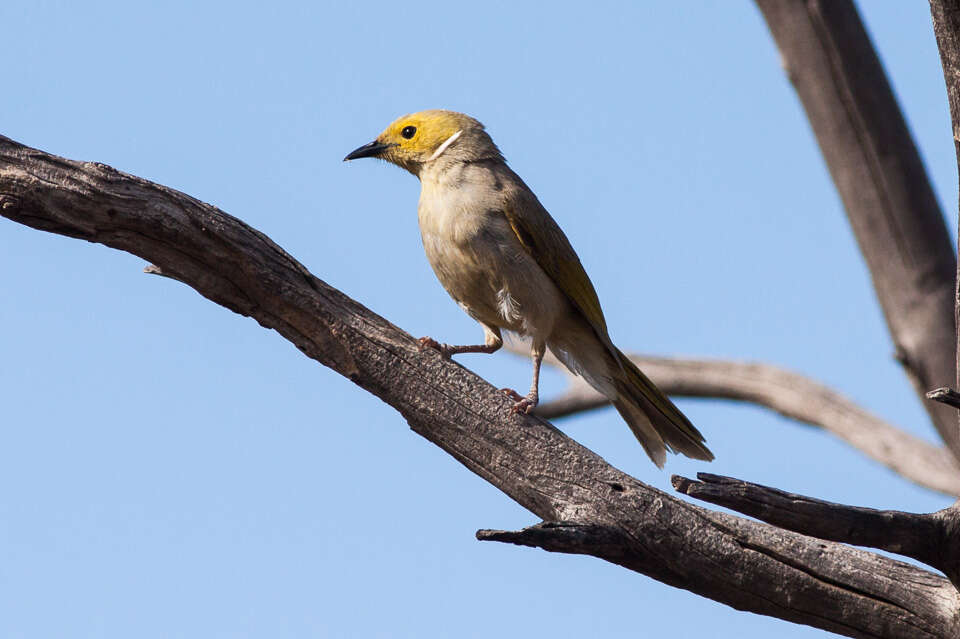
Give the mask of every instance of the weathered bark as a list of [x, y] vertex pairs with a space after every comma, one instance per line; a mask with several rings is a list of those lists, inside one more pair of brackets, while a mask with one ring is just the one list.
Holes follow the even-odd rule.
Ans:
[[960, 433], [956, 410], [925, 399], [926, 391], [955, 383], [957, 339], [954, 318], [955, 277], [957, 265], [944, 220], [920, 158], [878, 58], [852, 2], [848, 0], [756, 0], [782, 55], [784, 67], [803, 105], [840, 196], [866, 262], [900, 362], [922, 400], [944, 442], [956, 458], [960, 460]]
[[0, 136], [0, 215], [33, 227], [111, 246], [153, 262], [161, 272], [188, 284], [207, 298], [276, 330], [306, 354], [337, 371], [399, 410], [414, 431], [429, 439], [547, 523], [536, 533], [517, 533], [515, 540], [559, 551], [590, 554], [740, 609], [769, 615], [855, 637], [956, 637], [960, 631], [960, 597], [946, 578], [879, 555], [699, 508], [652, 488], [623, 473], [537, 417], [511, 415], [511, 400], [475, 375], [431, 351], [420, 352], [414, 338], [321, 281], [264, 235], [213, 207], [180, 193], [98, 164], [74, 162], [32, 150]]
[[[960, 0], [930, 0], [931, 11], [934, 33], [937, 40], [947, 92], [952, 124], [953, 136], [958, 166], [958, 175], [960, 175]], [[957, 367], [956, 387], [960, 390], [960, 258], [958, 264], [954, 302], [955, 321], [958, 332], [956, 357]], [[937, 389], [936, 400], [960, 409], [960, 400], [956, 391], [948, 389]], [[958, 249], [960, 249], [960, 237], [958, 237]]]
[[930, 391], [926, 394], [929, 399], [960, 409], [960, 393], [948, 387], [941, 387]]
[[[954, 496], [960, 495], [960, 465], [948, 450], [935, 446], [882, 420], [826, 386], [796, 373], [766, 364], [732, 361], [631, 355], [631, 359], [668, 395], [692, 397], [715, 397], [749, 402], [769, 408], [785, 416], [823, 429], [835, 435], [859, 451], [919, 485]], [[551, 419], [608, 405], [610, 401], [579, 378], [571, 377], [570, 388], [563, 394], [536, 407], [536, 414]], [[556, 365], [556, 359], [545, 358], [545, 362]]]
[[782, 528], [828, 540], [881, 549], [914, 558], [945, 573], [956, 586], [960, 586], [960, 505], [955, 505], [934, 513], [921, 514], [848, 506], [824, 501], [736, 479], [705, 473], [698, 473], [699, 482], [675, 475], [672, 479], [674, 487], [684, 494], [743, 513]]

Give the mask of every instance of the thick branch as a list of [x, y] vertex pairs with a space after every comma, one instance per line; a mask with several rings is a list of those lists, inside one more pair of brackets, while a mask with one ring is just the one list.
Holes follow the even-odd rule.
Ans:
[[[960, 465], [946, 449], [932, 445], [892, 425], [863, 409], [839, 393], [802, 375], [767, 364], [704, 359], [673, 358], [631, 355], [631, 359], [667, 394], [675, 396], [723, 398], [754, 403], [771, 409], [785, 416], [826, 430], [868, 456], [915, 483], [954, 496], [960, 495]], [[571, 386], [563, 395], [538, 407], [537, 414], [549, 419], [608, 405], [608, 400], [578, 378], [571, 378]], [[556, 360], [546, 360], [557, 365]]]
[[947, 447], [960, 459], [960, 433], [955, 409], [923, 399], [927, 390], [955, 384], [957, 339], [954, 323], [954, 289], [956, 262], [943, 217], [909, 131], [868, 36], [850, 0], [756, 0], [777, 43], [787, 72], [803, 105], [838, 190], [867, 265], [898, 356]]
[[958, 595], [946, 579], [915, 567], [840, 545], [821, 542], [769, 526], [703, 510], [654, 489], [622, 473], [536, 417], [512, 415], [510, 400], [482, 379], [431, 351], [419, 352], [415, 339], [318, 279], [265, 236], [215, 208], [183, 194], [98, 164], [87, 164], [56, 158], [0, 137], [0, 215], [37, 228], [101, 243], [138, 255], [210, 299], [274, 329], [309, 356], [329, 366], [396, 408], [414, 429], [543, 520], [609, 531], [597, 544], [587, 534], [577, 551], [607, 559], [667, 583], [733, 606], [856, 637], [953, 637], [960, 631]]
[[679, 491], [690, 496], [738, 511], [774, 525], [818, 538], [881, 549], [913, 558], [943, 571], [955, 585], [960, 586], [960, 505], [929, 514], [917, 514], [849, 506], [823, 501], [736, 479], [705, 473], [698, 473], [699, 482], [677, 476], [673, 476], [673, 485]]
[[[960, 0], [930, 0], [931, 11], [934, 31], [937, 41], [946, 85], [951, 116], [953, 136], [958, 166], [958, 174], [960, 174]], [[955, 321], [960, 332], [960, 259], [958, 265], [954, 303]], [[956, 387], [960, 388], [960, 334], [958, 334], [956, 357], [957, 365]], [[948, 398], [957, 400], [946, 392], [938, 402]], [[960, 401], [955, 401], [952, 405], [960, 408]], [[960, 249], [960, 236], [958, 236], [958, 249]], [[943, 403], [950, 404], [949, 400]]]

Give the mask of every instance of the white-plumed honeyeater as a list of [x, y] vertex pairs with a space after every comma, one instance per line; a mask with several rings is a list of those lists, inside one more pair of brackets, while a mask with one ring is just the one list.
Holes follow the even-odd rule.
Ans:
[[430, 110], [400, 117], [370, 143], [351, 152], [344, 160], [371, 157], [382, 158], [415, 174], [421, 182], [418, 216], [423, 244], [431, 266], [449, 295], [484, 328], [485, 344], [450, 346], [426, 337], [420, 340], [421, 348], [432, 347], [446, 357], [461, 353], [493, 353], [501, 347], [503, 329], [532, 338], [533, 379], [529, 394], [523, 397], [512, 391], [515, 412], [528, 412], [537, 404], [540, 363], [547, 348], [574, 373], [579, 375], [613, 403], [655, 464], [663, 467], [667, 450], [705, 461], [714, 459], [701, 434], [678, 408], [612, 343], [595, 289], [566, 236], [524, 182], [511, 170], [481, 123], [464, 114], [443, 110]]

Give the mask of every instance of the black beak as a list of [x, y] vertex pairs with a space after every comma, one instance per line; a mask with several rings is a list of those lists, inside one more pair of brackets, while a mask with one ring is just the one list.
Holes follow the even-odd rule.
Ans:
[[344, 159], [344, 161], [348, 161], [361, 158], [370, 157], [378, 157], [384, 150], [396, 145], [392, 144], [385, 144], [373, 141], [358, 148], [348, 154]]

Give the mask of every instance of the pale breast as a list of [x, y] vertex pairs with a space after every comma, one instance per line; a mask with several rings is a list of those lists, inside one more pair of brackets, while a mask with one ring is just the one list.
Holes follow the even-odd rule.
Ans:
[[548, 336], [558, 315], [566, 303], [561, 293], [520, 243], [502, 211], [496, 192], [468, 181], [461, 181], [457, 186], [423, 184], [418, 215], [424, 247], [430, 264], [444, 288], [472, 317], [486, 324], [521, 333]]

